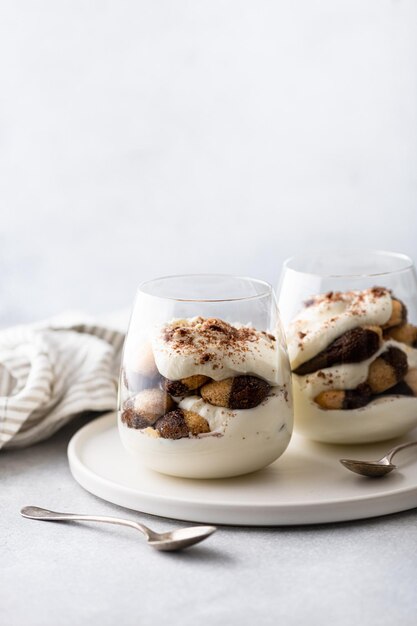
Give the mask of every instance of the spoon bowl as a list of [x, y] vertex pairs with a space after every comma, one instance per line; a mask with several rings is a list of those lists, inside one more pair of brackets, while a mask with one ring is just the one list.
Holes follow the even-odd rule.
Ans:
[[159, 551], [173, 551], [180, 550], [200, 542], [208, 537], [215, 532], [216, 528], [212, 526], [194, 526], [196, 527], [191, 527], [179, 529], [165, 533], [159, 534], [157, 539], [148, 539], [147, 543]]
[[388, 463], [382, 463], [379, 461], [362, 461], [350, 459], [340, 459], [340, 463], [345, 467], [351, 471], [358, 474], [365, 476], [374, 477], [381, 477], [386, 475], [398, 467], [394, 464]]
[[399, 451], [412, 446], [417, 445], [417, 441], [413, 441], [398, 445], [388, 451], [386, 455], [380, 459], [375, 461], [347, 459], [340, 459], [340, 463], [346, 468], [351, 471], [358, 474], [374, 478], [378, 477], [382, 477], [388, 474], [398, 467], [391, 463], [392, 459]]
[[148, 545], [159, 551], [177, 551], [192, 546], [206, 539], [216, 531], [216, 527], [212, 526], [195, 526], [178, 529], [163, 533], [159, 533], [136, 521], [107, 516], [96, 516], [68, 513], [60, 513], [34, 506], [26, 506], [21, 509], [21, 515], [26, 518], [47, 521], [81, 521], [98, 522], [121, 525], [133, 528], [145, 535]]

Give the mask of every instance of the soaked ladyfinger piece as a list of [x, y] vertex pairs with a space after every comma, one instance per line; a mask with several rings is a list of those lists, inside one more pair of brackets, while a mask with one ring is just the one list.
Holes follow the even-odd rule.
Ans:
[[178, 380], [163, 379], [162, 385], [165, 390], [170, 394], [174, 396], [185, 396], [189, 394], [189, 393], [198, 389], [203, 385], [207, 383], [211, 380], [208, 376], [202, 375], [195, 375]]
[[143, 428], [143, 433], [153, 438], [160, 438], [161, 435], [160, 434], [154, 427], [148, 427], [144, 429]]
[[413, 396], [417, 396], [417, 368], [409, 369], [403, 380], [399, 382], [392, 387], [381, 393], [384, 395], [394, 395]]
[[233, 382], [233, 378], [229, 378], [219, 381], [213, 381], [203, 386], [200, 390], [201, 395], [203, 399], [211, 404], [216, 406], [227, 407], [229, 406], [229, 399]]
[[417, 327], [408, 323], [388, 329], [384, 333], [384, 339], [393, 339], [401, 343], [403, 343], [412, 347], [417, 347]]
[[243, 375], [218, 381], [211, 382], [203, 386], [200, 391], [202, 398], [206, 401], [213, 405], [234, 409], [247, 409], [256, 407], [265, 399], [270, 390], [270, 385], [265, 381], [256, 377], [247, 375]]
[[338, 410], [342, 409], [345, 395], [345, 391], [341, 390], [328, 390], [320, 393], [313, 399], [321, 408], [329, 410]]
[[411, 390], [414, 396], [417, 396], [417, 369], [415, 368], [410, 368], [404, 378], [404, 381]]
[[154, 424], [158, 418], [170, 411], [175, 407], [175, 403], [171, 397], [161, 389], [155, 388], [153, 389], [145, 389], [132, 398], [125, 402], [121, 416], [122, 422], [126, 423], [129, 427], [137, 429], [145, 428]]
[[384, 352], [374, 361], [370, 365], [368, 373], [367, 383], [374, 394], [381, 393], [392, 387], [402, 380], [406, 374], [408, 369], [407, 356], [402, 350], [394, 347], [390, 347]]
[[324, 350], [308, 361], [302, 364], [294, 370], [295, 374], [303, 376], [314, 372], [318, 370], [327, 368], [337, 364], [346, 363], [355, 363], [360, 362], [369, 358], [380, 348], [382, 341], [382, 329], [378, 326], [365, 326], [355, 328], [346, 332], [335, 340]]
[[185, 421], [183, 412], [181, 409], [177, 409], [168, 413], [155, 422], [155, 429], [159, 432], [161, 437], [167, 439], [180, 439], [186, 437], [188, 437], [189, 431], [188, 427]]
[[356, 409], [367, 405], [372, 399], [370, 388], [366, 385], [361, 385], [357, 388], [352, 390], [332, 390], [324, 391], [317, 395], [313, 400], [322, 408], [328, 410], [343, 410]]
[[155, 425], [155, 429], [159, 432], [160, 436], [166, 439], [179, 439], [187, 437], [191, 434], [191, 435], [195, 436], [202, 433], [210, 432], [209, 424], [204, 418], [195, 412], [183, 410], [179, 408], [168, 413], [159, 419], [158, 420]]
[[407, 396], [413, 396], [414, 394], [412, 390], [405, 382], [405, 379], [396, 384], [392, 387], [386, 390], [377, 396], [374, 397], [377, 397], [394, 395]]
[[390, 328], [404, 324], [407, 320], [407, 309], [404, 303], [396, 298], [392, 298], [392, 311], [391, 315], [389, 319], [382, 327], [384, 329]]
[[206, 433], [210, 432], [210, 428], [207, 420], [197, 413], [192, 411], [182, 410], [183, 412], [184, 418], [190, 433], [195, 436], [199, 434]]

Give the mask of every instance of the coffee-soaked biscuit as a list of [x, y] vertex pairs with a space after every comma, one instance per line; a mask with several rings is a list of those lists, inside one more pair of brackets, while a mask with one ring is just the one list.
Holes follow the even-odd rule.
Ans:
[[367, 383], [374, 394], [381, 393], [395, 385], [404, 378], [408, 370], [407, 355], [401, 350], [394, 347], [390, 347], [370, 364], [368, 374]]
[[161, 436], [159, 432], [155, 428], [151, 426], [151, 427], [144, 428], [142, 432], [148, 436], [154, 438], [160, 438]]
[[203, 386], [200, 391], [202, 397], [206, 401], [213, 405], [234, 409], [247, 409], [256, 407], [265, 399], [270, 390], [270, 385], [265, 381], [256, 377], [247, 375], [243, 375], [218, 381], [211, 382]]
[[417, 347], [417, 327], [408, 323], [388, 329], [384, 333], [384, 339], [393, 339], [399, 342], [413, 347]]
[[162, 390], [157, 388], [143, 390], [127, 401], [124, 405], [121, 417], [122, 421], [132, 428], [138, 429], [145, 428], [154, 424], [156, 420], [166, 413], [170, 411], [175, 407], [175, 403], [171, 397], [167, 393]]
[[210, 428], [207, 420], [197, 413], [193, 411], [189, 411], [182, 409], [185, 421], [189, 430], [190, 434], [196, 436], [196, 435], [210, 432]]
[[162, 384], [163, 388], [170, 394], [174, 396], [185, 396], [189, 394], [189, 393], [198, 389], [203, 385], [207, 383], [211, 379], [207, 376], [203, 375], [195, 375], [178, 380], [163, 379]]
[[[355, 389], [347, 390], [339, 389], [328, 391], [323, 391], [316, 396], [313, 400], [323, 409], [343, 410], [350, 409], [357, 409], [366, 405], [377, 396], [374, 394], [391, 395], [417, 396], [417, 369], [414, 368], [407, 371], [403, 379], [386, 388], [386, 384], [390, 383], [395, 379], [391, 369], [387, 372], [378, 362], [375, 375], [379, 384], [373, 388], [368, 384], [369, 380]], [[404, 357], [392, 353], [387, 357], [390, 361], [390, 369], [394, 361], [396, 376], [401, 376], [404, 371]], [[386, 383], [382, 386], [382, 375], [385, 377]], [[376, 359], [374, 363], [380, 360]], [[383, 389], [378, 392], [377, 389]]]
[[414, 394], [411, 388], [406, 384], [405, 380], [403, 380], [398, 383], [392, 387], [382, 392], [376, 397], [396, 395], [407, 396], [413, 396]]
[[181, 409], [177, 409], [168, 413], [155, 422], [155, 428], [164, 439], [180, 439], [189, 436], [189, 430], [184, 418], [183, 412]]
[[229, 399], [233, 381], [233, 378], [229, 378], [219, 381], [213, 381], [203, 386], [200, 390], [201, 395], [203, 399], [213, 405], [217, 406], [228, 407], [229, 405]]
[[407, 321], [407, 309], [404, 303], [396, 298], [392, 298], [392, 311], [391, 315], [389, 319], [381, 328], [385, 329], [393, 327], [403, 324]]
[[297, 367], [294, 371], [295, 374], [303, 376], [319, 370], [327, 368], [337, 364], [348, 363], [355, 363], [360, 362], [369, 358], [379, 349], [382, 341], [382, 332], [379, 326], [366, 326], [352, 329], [346, 332], [331, 343], [328, 347], [311, 359]]
[[321, 408], [329, 410], [338, 410], [342, 409], [345, 395], [345, 391], [341, 390], [327, 390], [319, 393], [314, 399], [315, 403], [319, 405]]
[[372, 397], [371, 390], [366, 384], [362, 384], [358, 388], [351, 390], [332, 390], [324, 391], [317, 395], [313, 400], [322, 408], [328, 410], [347, 410], [360, 408], [367, 405], [371, 401]]
[[417, 396], [417, 368], [409, 369], [403, 380], [402, 380], [393, 386], [382, 392], [382, 395], [396, 395], [413, 396]]
[[411, 390], [414, 396], [417, 396], [417, 369], [415, 368], [410, 368], [406, 374], [403, 381]]
[[191, 434], [195, 436], [202, 433], [211, 432], [207, 421], [195, 412], [177, 409], [168, 413], [155, 422], [155, 428], [159, 433], [162, 438], [175, 440], [187, 437]]

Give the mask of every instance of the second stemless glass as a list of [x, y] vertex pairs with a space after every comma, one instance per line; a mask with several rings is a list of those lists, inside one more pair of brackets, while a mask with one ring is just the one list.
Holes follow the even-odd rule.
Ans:
[[409, 431], [417, 425], [417, 283], [412, 261], [406, 255], [379, 251], [340, 251], [336, 253], [312, 253], [291, 258], [284, 265], [279, 288], [279, 306], [287, 336], [289, 354], [293, 372], [295, 430], [309, 439], [332, 443], [365, 443], [397, 437]]
[[140, 285], [134, 306], [124, 348], [119, 389], [119, 431], [123, 446], [148, 468], [167, 474], [191, 478], [214, 478], [232, 476], [255, 471], [271, 463], [285, 451], [292, 433], [291, 373], [274, 293], [269, 284], [254, 279], [219, 275], [188, 275], [157, 279]]

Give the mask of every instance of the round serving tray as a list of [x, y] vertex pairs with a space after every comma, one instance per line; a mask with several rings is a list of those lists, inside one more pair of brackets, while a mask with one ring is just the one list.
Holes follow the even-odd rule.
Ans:
[[[294, 525], [344, 521], [379, 516], [417, 507], [417, 455], [414, 447], [395, 458], [400, 469], [381, 479], [370, 479], [351, 474], [340, 465], [338, 458], [352, 458], [375, 459], [383, 455], [394, 442], [357, 446], [338, 446], [315, 443], [294, 435], [285, 454], [270, 466], [260, 471], [242, 477], [211, 480], [184, 479], [162, 475], [142, 467], [124, 449], [119, 439], [115, 413], [94, 420], [79, 430], [70, 441], [68, 455], [71, 472], [80, 485], [93, 494], [115, 504], [141, 512], [187, 521], [218, 524], [258, 526]], [[416, 439], [417, 435], [415, 431], [400, 441]]]

